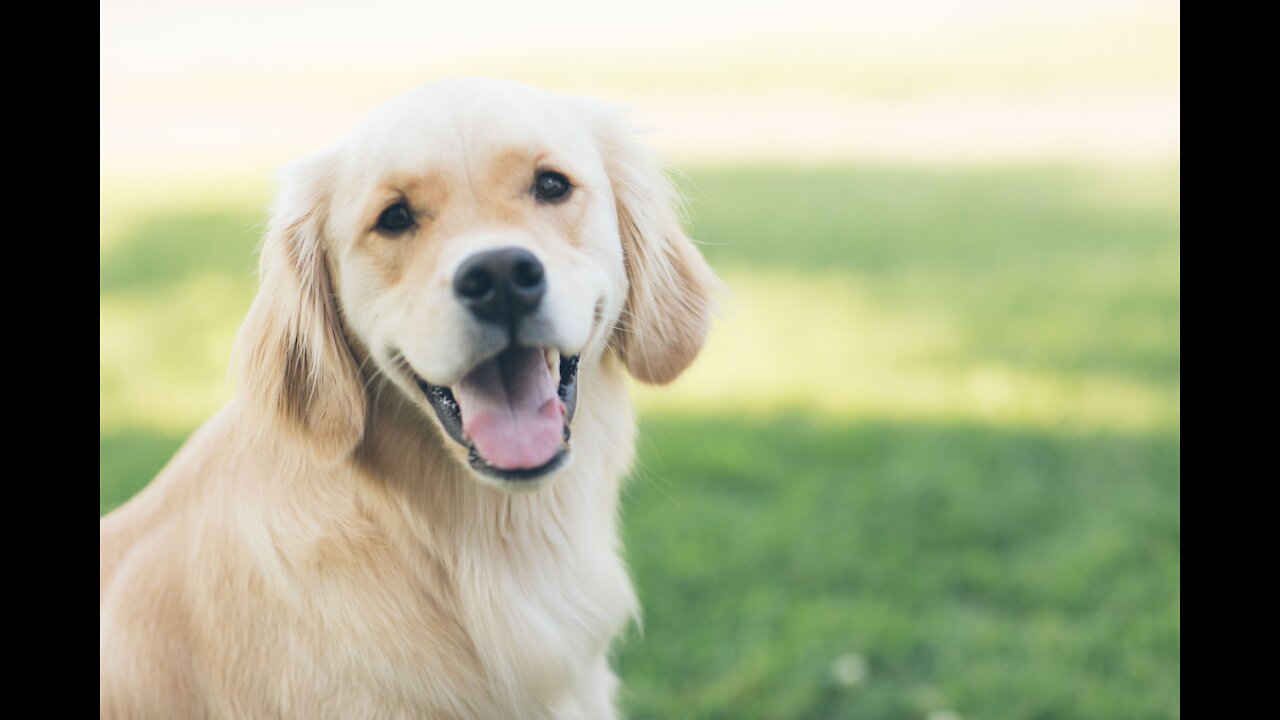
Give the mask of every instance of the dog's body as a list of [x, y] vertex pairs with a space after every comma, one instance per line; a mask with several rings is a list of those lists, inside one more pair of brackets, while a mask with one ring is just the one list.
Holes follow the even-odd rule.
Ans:
[[665, 383], [687, 367], [703, 341], [714, 278], [676, 223], [665, 178], [595, 106], [500, 82], [457, 81], [428, 87], [393, 103], [337, 148], [302, 163], [282, 192], [264, 248], [262, 288], [238, 341], [243, 387], [237, 398], [195, 435], [148, 488], [101, 523], [101, 709], [103, 717], [494, 718], [613, 718], [614, 677], [605, 658], [611, 641], [637, 609], [615, 530], [619, 484], [631, 464], [635, 428], [623, 374]]

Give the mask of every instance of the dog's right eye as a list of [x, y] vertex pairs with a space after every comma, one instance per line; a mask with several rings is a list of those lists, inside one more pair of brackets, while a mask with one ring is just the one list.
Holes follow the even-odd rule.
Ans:
[[566, 198], [572, 188], [572, 184], [563, 174], [553, 171], [546, 171], [541, 173], [536, 177], [534, 191], [537, 198], [545, 202], [558, 202]]
[[390, 234], [397, 234], [411, 227], [414, 223], [413, 214], [405, 203], [401, 202], [391, 206], [382, 212], [377, 221], [377, 229]]

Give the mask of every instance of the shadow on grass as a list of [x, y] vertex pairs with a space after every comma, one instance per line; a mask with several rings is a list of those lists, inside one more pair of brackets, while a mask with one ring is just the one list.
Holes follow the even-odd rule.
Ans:
[[[1175, 434], [1065, 435], [974, 425], [868, 423], [849, 425], [796, 415], [762, 422], [723, 417], [645, 417], [639, 471], [628, 488], [623, 516], [626, 553], [642, 598], [645, 632], [621, 647], [618, 656], [628, 710], [635, 718], [906, 718], [949, 707], [966, 717], [1039, 718], [1168, 718], [1179, 705], [1180, 442]], [[833, 668], [841, 656], [857, 656], [866, 677], [839, 682]]]
[[138, 429], [128, 429], [100, 434], [100, 513], [104, 514], [130, 498], [145, 486], [159, 471], [185, 441], [189, 434], [174, 434]]
[[[771, 419], [648, 416], [643, 419], [639, 468], [626, 489], [623, 513], [626, 555], [642, 598], [645, 632], [622, 643], [616, 653], [629, 715], [638, 718], [899, 718], [949, 707], [968, 717], [1037, 718], [1065, 717], [1124, 718], [1168, 717], [1179, 705], [1180, 442], [1176, 433], [1070, 435], [966, 424], [890, 423], [847, 424], [798, 414]], [[181, 444], [179, 436], [133, 431], [102, 436], [101, 500], [104, 512], [143, 485]], [[841, 656], [865, 672], [838, 679], [832, 669]]]

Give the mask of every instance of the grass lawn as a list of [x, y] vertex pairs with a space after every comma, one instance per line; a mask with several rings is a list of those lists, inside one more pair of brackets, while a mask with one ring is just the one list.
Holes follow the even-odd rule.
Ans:
[[[645, 623], [615, 650], [626, 711], [634, 718], [922, 718], [949, 710], [964, 718], [1170, 718], [1180, 714], [1180, 320], [1179, 171], [1172, 165], [1126, 166], [685, 168], [692, 231], [730, 286], [722, 320], [696, 367], [669, 389], [636, 388], [643, 409], [640, 462], [625, 495], [625, 549], [645, 609]], [[261, 183], [216, 196], [136, 189], [102, 182], [100, 507], [104, 514], [145, 484], [191, 431], [226, 398], [230, 340], [253, 294], [253, 254], [269, 197]]]

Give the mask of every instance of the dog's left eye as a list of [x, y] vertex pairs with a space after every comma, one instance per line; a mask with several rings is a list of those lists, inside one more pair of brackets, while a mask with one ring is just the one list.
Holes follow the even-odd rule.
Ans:
[[377, 221], [377, 228], [385, 232], [395, 234], [406, 230], [414, 224], [414, 217], [406, 204], [402, 202], [391, 206], [382, 212]]
[[534, 188], [537, 199], [545, 201], [555, 201], [564, 199], [568, 194], [572, 186], [570, 182], [563, 174], [553, 171], [546, 171], [538, 174], [536, 179]]

